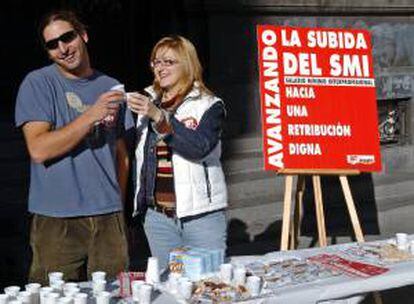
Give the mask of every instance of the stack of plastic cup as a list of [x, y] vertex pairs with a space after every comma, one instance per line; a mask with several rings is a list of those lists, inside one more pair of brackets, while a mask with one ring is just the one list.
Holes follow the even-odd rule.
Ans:
[[50, 272], [49, 274], [48, 272], [49, 284], [51, 287], [54, 283], [54, 282], [58, 281], [62, 281], [63, 279], [63, 273], [61, 272]]
[[57, 302], [59, 304], [73, 304], [73, 299], [70, 297], [60, 297]]
[[173, 293], [177, 293], [179, 289], [179, 280], [182, 276], [182, 274], [180, 273], [173, 272], [169, 274], [168, 281], [168, 287], [169, 291]]
[[152, 291], [152, 286], [148, 284], [142, 284], [139, 289], [139, 303], [142, 304], [149, 304], [151, 303]]
[[92, 282], [92, 285], [93, 295], [96, 296], [102, 292], [106, 291], [106, 284], [107, 282], [108, 281], [99, 279]]
[[0, 294], [0, 304], [8, 304], [9, 300], [9, 296], [6, 294]]
[[92, 281], [101, 280], [106, 280], [106, 272], [102, 271], [95, 271], [97, 272], [93, 272], [91, 276], [92, 277]]
[[76, 304], [87, 304], [88, 300], [88, 295], [85, 293], [78, 293], [73, 296], [73, 303]]
[[248, 276], [247, 279], [246, 286], [251, 296], [258, 296], [260, 293], [261, 285], [261, 281], [260, 277], [256, 276]]
[[131, 283], [131, 289], [132, 297], [133, 301], [139, 302], [140, 290], [141, 286], [145, 284], [145, 282], [141, 280], [133, 280]]
[[65, 281], [60, 279], [56, 279], [55, 281], [54, 279], [50, 285], [50, 287], [52, 287], [54, 291], [55, 292], [61, 295], [63, 294], [63, 289], [65, 282]]
[[111, 297], [111, 293], [106, 291], [103, 291], [96, 295], [96, 304], [109, 304], [110, 302]]
[[159, 266], [158, 259], [159, 258], [153, 257], [149, 257], [148, 260], [147, 266], [147, 270], [145, 275], [146, 281], [149, 284], [155, 284], [160, 282]]
[[53, 288], [48, 286], [49, 287], [41, 287], [39, 292], [40, 304], [47, 304], [47, 303], [46, 299], [48, 294], [53, 292]]
[[408, 248], [408, 234], [406, 233], [396, 233], [396, 244], [398, 249], [401, 250], [406, 251]]
[[106, 278], [106, 272], [101, 271], [97, 271], [92, 273], [92, 285], [93, 295], [96, 296], [100, 293], [104, 291], [106, 291], [106, 287], [107, 281], [105, 280]]
[[40, 292], [41, 284], [37, 283], [28, 283], [30, 284], [26, 284], [25, 287], [26, 291], [30, 292], [31, 294], [31, 302], [34, 304], [39, 304], [40, 302]]
[[63, 293], [65, 297], [69, 297], [73, 298], [74, 295], [80, 292], [80, 289], [78, 283], [72, 282], [67, 282], [69, 283], [65, 283], [63, 287]]
[[189, 280], [181, 280], [180, 278], [179, 283], [179, 292], [184, 299], [188, 300], [191, 298], [193, 289], [193, 283]]
[[225, 263], [220, 265], [220, 276], [221, 280], [225, 283], [230, 284], [232, 279], [232, 270], [233, 268], [231, 264], [229, 263]]
[[233, 279], [234, 285], [238, 286], [239, 285], [244, 285], [246, 280], [246, 271], [245, 267], [236, 267], [233, 272]]
[[47, 293], [45, 297], [46, 301], [46, 304], [57, 304], [59, 297], [60, 299], [60, 294], [55, 292], [49, 292], [51, 293]]
[[17, 297], [18, 300], [24, 304], [31, 304], [31, 298], [32, 300], [31, 293], [27, 291], [20, 291]]
[[8, 301], [18, 300], [17, 299], [18, 295], [20, 291], [20, 287], [18, 286], [9, 286], [4, 288], [4, 292], [7, 296], [8, 294], [9, 299]]

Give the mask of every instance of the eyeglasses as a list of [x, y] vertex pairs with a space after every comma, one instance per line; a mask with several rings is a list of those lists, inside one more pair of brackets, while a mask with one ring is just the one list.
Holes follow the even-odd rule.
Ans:
[[170, 67], [178, 63], [180, 61], [173, 59], [154, 59], [151, 63], [151, 67], [153, 68], [157, 68], [162, 66], [165, 67]]
[[44, 43], [46, 49], [51, 50], [57, 49], [59, 45], [59, 41], [60, 41], [64, 43], [69, 43], [73, 41], [78, 35], [78, 34], [75, 30], [71, 30], [71, 31], [66, 32], [54, 39], [48, 41]]

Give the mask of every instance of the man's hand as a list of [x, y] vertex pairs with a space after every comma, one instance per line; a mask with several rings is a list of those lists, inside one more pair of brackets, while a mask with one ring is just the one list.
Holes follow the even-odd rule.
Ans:
[[119, 102], [125, 99], [124, 93], [117, 91], [109, 91], [102, 94], [98, 99], [95, 104], [90, 107], [84, 114], [91, 118], [94, 123], [101, 122], [105, 117], [110, 116], [115, 116], [119, 109]]

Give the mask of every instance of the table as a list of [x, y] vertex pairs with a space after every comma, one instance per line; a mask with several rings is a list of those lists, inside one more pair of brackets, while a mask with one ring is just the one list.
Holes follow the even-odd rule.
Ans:
[[[366, 293], [401, 287], [404, 286], [414, 284], [414, 260], [409, 261], [401, 262], [388, 265], [389, 271], [383, 274], [367, 278], [363, 278], [351, 277], [343, 275], [339, 276], [298, 285], [283, 287], [279, 288], [277, 293], [271, 295], [265, 298], [241, 302], [246, 304], [261, 303], [296, 303], [307, 304], [322, 303], [349, 304], [359, 303], [364, 298]], [[331, 253], [351, 244], [342, 244], [321, 248], [317, 248], [278, 252], [269, 253], [263, 256], [247, 256], [231, 257], [231, 262], [237, 264], [246, 264], [255, 260], [262, 259], [297, 257], [303, 258], [320, 253]], [[153, 303], [158, 304], [168, 304], [179, 303], [171, 296], [163, 292], [155, 298]], [[414, 240], [414, 235], [409, 237], [410, 240]]]

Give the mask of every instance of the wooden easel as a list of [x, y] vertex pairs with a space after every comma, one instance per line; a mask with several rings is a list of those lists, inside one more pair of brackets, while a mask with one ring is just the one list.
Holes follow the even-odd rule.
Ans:
[[[318, 233], [319, 246], [323, 247], [327, 246], [325, 219], [323, 208], [322, 191], [320, 177], [322, 175], [337, 175], [339, 178], [356, 238], [358, 242], [364, 242], [364, 238], [350, 189], [347, 177], [349, 175], [356, 175], [360, 173], [358, 170], [321, 170], [305, 169], [297, 170], [285, 169], [280, 173], [285, 174], [285, 186], [283, 212], [282, 227], [282, 232], [280, 250], [288, 250], [289, 240], [289, 233], [291, 236], [290, 249], [295, 249], [298, 242], [300, 221], [302, 216], [301, 212], [303, 200], [303, 195], [305, 188], [305, 176], [309, 174], [312, 178]], [[294, 222], [291, 226], [291, 201], [294, 175], [297, 175], [297, 183], [295, 199]]]
[[[337, 175], [339, 178], [356, 239], [359, 242], [364, 242], [364, 238], [358, 216], [355, 207], [347, 177], [349, 175], [357, 175], [361, 172], [357, 170], [325, 170], [303, 169], [299, 170], [285, 169], [279, 173], [285, 174], [285, 186], [283, 212], [282, 225], [282, 230], [280, 250], [284, 251], [290, 249], [296, 249], [298, 244], [300, 224], [302, 216], [302, 212], [303, 196], [305, 188], [305, 176], [309, 174], [312, 178], [318, 234], [318, 238], [320, 247], [326, 247], [327, 245], [325, 222], [323, 207], [322, 191], [320, 177], [322, 175]], [[294, 175], [297, 175], [297, 180], [295, 200], [295, 206], [293, 224], [291, 220], [291, 207], [293, 183]], [[379, 292], [374, 292], [373, 296], [376, 304], [382, 304], [382, 299]], [[289, 233], [291, 237], [289, 245]]]

